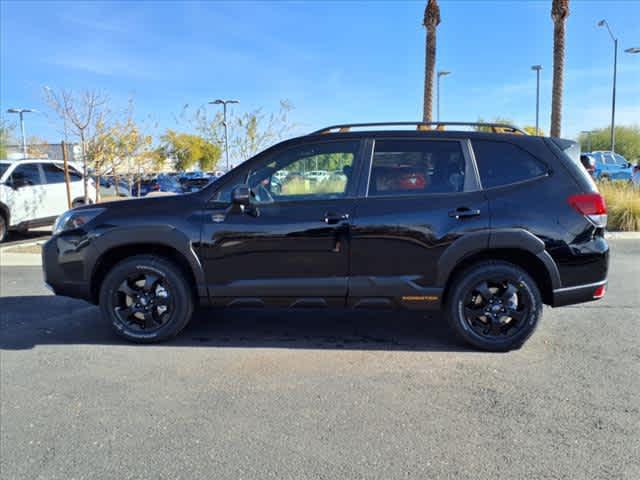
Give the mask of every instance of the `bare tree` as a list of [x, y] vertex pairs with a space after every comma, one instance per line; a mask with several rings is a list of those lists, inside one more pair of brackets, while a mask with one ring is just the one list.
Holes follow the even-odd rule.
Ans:
[[440, 10], [436, 0], [428, 0], [424, 13], [423, 24], [426, 29], [425, 62], [424, 94], [423, 107], [423, 122], [432, 122], [433, 87], [436, 57], [436, 29], [440, 22]]
[[[246, 160], [267, 147], [287, 137], [297, 126], [290, 118], [290, 113], [294, 107], [288, 99], [280, 100], [278, 111], [266, 114], [262, 108], [236, 115], [233, 110], [229, 112], [227, 122], [228, 126], [229, 146], [230, 155], [235, 162], [241, 162]], [[221, 112], [217, 112], [212, 121], [208, 119], [206, 106], [202, 106], [196, 110], [194, 115], [189, 119], [187, 107], [183, 110], [183, 115], [207, 141], [216, 145], [224, 146], [224, 140], [223, 117]]]
[[566, 19], [569, 15], [569, 0], [552, 0], [552, 6], [551, 15], [554, 25], [553, 54], [553, 75], [552, 98], [551, 121], [550, 135], [556, 137], [561, 136], [562, 104], [565, 49], [565, 25]]
[[83, 167], [84, 185], [84, 204], [89, 203], [88, 192], [88, 171], [87, 142], [95, 132], [96, 123], [103, 121], [104, 113], [104, 106], [108, 99], [103, 93], [93, 90], [84, 90], [79, 93], [63, 89], [58, 94], [46, 86], [44, 90], [45, 98], [50, 106], [63, 121], [66, 128], [70, 129], [72, 134], [78, 138], [81, 146]]

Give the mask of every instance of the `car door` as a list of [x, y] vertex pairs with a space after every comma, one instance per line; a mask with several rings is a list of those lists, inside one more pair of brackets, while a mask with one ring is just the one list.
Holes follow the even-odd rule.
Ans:
[[381, 137], [371, 143], [369, 178], [363, 193], [364, 197], [357, 200], [351, 230], [351, 270], [348, 305], [355, 307], [387, 307], [402, 306], [414, 309], [438, 308], [443, 290], [437, 281], [438, 264], [447, 248], [466, 234], [489, 229], [488, 203], [480, 190], [476, 169], [471, 159], [468, 141], [463, 139], [420, 138], [393, 138]]
[[[360, 141], [356, 140], [326, 141], [300, 144], [278, 150], [250, 163], [250, 167], [222, 186], [205, 212], [199, 253], [204, 264], [210, 298], [215, 305], [306, 307], [343, 306], [346, 298], [349, 257], [348, 225], [353, 212], [355, 183], [346, 177], [340, 181], [332, 182], [328, 179], [313, 181], [305, 178], [304, 173], [318, 165], [350, 171], [360, 159]], [[242, 209], [229, 203], [231, 188], [245, 181], [250, 185], [254, 199], [249, 208]], [[289, 171], [284, 177], [282, 170]]]
[[11, 224], [14, 225], [24, 222], [29, 222], [44, 218], [47, 216], [45, 208], [45, 192], [42, 172], [38, 163], [21, 163], [15, 167], [8, 180], [8, 184], [11, 188], [8, 194], [9, 206], [11, 210]]
[[53, 162], [49, 163], [41, 163], [44, 174], [45, 180], [44, 190], [45, 189], [45, 200], [46, 205], [43, 207], [48, 217], [58, 216], [68, 209], [68, 205], [65, 180], [63, 163], [59, 162]]

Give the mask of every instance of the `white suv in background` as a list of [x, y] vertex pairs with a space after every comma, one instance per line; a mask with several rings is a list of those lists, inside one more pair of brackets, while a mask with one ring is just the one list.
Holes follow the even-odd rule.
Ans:
[[[68, 208], [63, 166], [61, 161], [41, 159], [27, 159], [14, 161], [0, 160], [0, 243], [5, 239], [10, 229], [24, 230], [52, 224], [57, 216], [65, 212]], [[69, 164], [70, 187], [72, 206], [75, 207], [84, 204], [83, 178], [81, 173]], [[90, 199], [95, 198], [95, 185], [90, 179], [88, 195]]]

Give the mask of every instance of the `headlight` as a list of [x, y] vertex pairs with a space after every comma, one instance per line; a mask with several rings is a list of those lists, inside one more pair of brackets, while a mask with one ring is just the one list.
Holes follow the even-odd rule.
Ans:
[[103, 208], [91, 208], [89, 209], [85, 209], [77, 210], [73, 209], [67, 211], [56, 219], [53, 229], [53, 235], [69, 230], [81, 227], [82, 226], [90, 221], [101, 213], [106, 210]]

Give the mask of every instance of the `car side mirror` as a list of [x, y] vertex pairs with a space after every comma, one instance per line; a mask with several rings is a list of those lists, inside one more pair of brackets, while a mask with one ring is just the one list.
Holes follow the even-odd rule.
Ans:
[[241, 184], [234, 187], [231, 192], [231, 200], [232, 204], [241, 206], [245, 207], [250, 205], [251, 201], [251, 191], [250, 187], [246, 184]]

